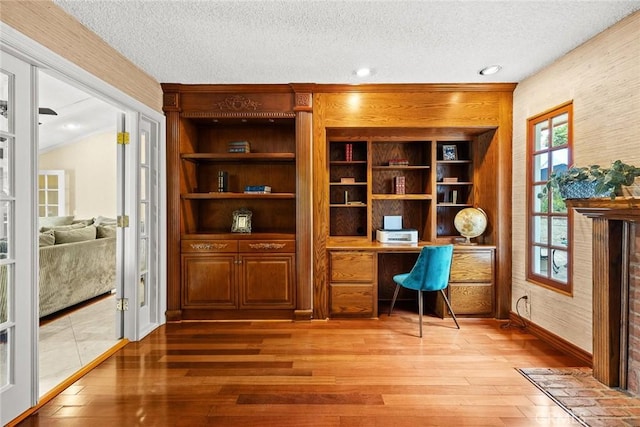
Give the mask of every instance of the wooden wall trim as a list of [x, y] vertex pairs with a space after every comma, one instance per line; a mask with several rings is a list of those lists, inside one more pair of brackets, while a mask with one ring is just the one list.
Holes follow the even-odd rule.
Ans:
[[[525, 320], [527, 332], [560, 351], [572, 356], [577, 359], [586, 366], [591, 367], [593, 366], [593, 359], [591, 353], [589, 353], [571, 343], [528, 320]], [[522, 322], [516, 313], [510, 311], [509, 316], [509, 320], [515, 324], [521, 324]]]
[[[312, 164], [313, 160], [312, 153], [312, 112], [301, 110], [296, 112], [296, 175], [297, 179], [296, 212], [296, 275], [297, 297], [295, 316], [295, 320], [310, 320], [312, 316], [312, 302], [313, 262], [311, 249], [313, 244], [312, 233], [313, 204], [312, 189]], [[301, 101], [308, 98], [309, 108], [311, 101], [311, 93], [306, 97], [302, 96], [295, 98]]]
[[[180, 181], [177, 173], [167, 173], [167, 199], [166, 206], [167, 222], [167, 300], [166, 321], [178, 321], [182, 319], [181, 304], [181, 274], [180, 229], [180, 198], [175, 196], [180, 194]], [[167, 171], [179, 171], [180, 166], [179, 127], [179, 113], [175, 107], [166, 112], [166, 130], [167, 134], [166, 155]]]
[[512, 93], [515, 89], [517, 83], [480, 83], [470, 84], [466, 83], [454, 84], [411, 84], [360, 84], [356, 85], [338, 84], [313, 84], [312, 89], [314, 93], [351, 93], [355, 92], [378, 93], [382, 93], [386, 92], [397, 93], [432, 92], [503, 92]]

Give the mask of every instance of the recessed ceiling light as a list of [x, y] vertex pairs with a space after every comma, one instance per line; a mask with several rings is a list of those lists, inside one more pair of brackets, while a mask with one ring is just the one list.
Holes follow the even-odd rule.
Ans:
[[360, 68], [355, 71], [355, 74], [359, 77], [366, 77], [372, 74], [372, 72], [370, 68]]
[[498, 73], [501, 69], [502, 67], [499, 65], [492, 65], [484, 68], [479, 71], [480, 76], [481, 75], [490, 75]]

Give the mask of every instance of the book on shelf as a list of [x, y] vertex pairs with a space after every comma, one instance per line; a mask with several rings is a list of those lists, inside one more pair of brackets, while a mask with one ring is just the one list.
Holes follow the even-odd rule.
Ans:
[[246, 187], [245, 185], [244, 193], [255, 194], [266, 194], [271, 193], [271, 187], [267, 185], [247, 185]]
[[354, 177], [341, 177], [340, 179], [340, 183], [347, 184], [354, 183], [356, 182]]
[[250, 143], [247, 141], [232, 141], [228, 143], [228, 152], [231, 153], [249, 153], [251, 152], [250, 147]]
[[398, 159], [391, 159], [388, 161], [388, 165], [391, 166], [407, 166], [410, 164], [409, 163], [408, 159], [400, 158], [396, 158]]
[[218, 192], [229, 192], [228, 188], [229, 176], [227, 171], [218, 171]]
[[458, 178], [456, 177], [443, 177], [442, 182], [447, 183], [453, 183], [458, 182]]
[[405, 194], [406, 189], [405, 184], [405, 177], [403, 176], [396, 176], [394, 179], [395, 194]]
[[345, 160], [348, 161], [353, 161], [353, 144], [351, 143], [346, 143], [345, 146]]

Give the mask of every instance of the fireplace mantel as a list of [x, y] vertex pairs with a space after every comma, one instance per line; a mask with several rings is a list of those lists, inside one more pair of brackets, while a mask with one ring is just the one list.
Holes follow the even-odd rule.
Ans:
[[596, 199], [574, 199], [566, 200], [567, 206], [588, 217], [593, 219], [593, 255], [592, 267], [593, 289], [593, 376], [607, 386], [627, 388], [627, 374], [628, 304], [630, 227], [636, 222], [640, 223], [640, 199], [618, 197], [612, 200], [608, 198]]
[[567, 206], [573, 208], [578, 212], [592, 218], [600, 217], [604, 217], [608, 219], [634, 221], [640, 221], [640, 198], [630, 198], [618, 197], [613, 200], [609, 198], [589, 199], [572, 199], [566, 200]]

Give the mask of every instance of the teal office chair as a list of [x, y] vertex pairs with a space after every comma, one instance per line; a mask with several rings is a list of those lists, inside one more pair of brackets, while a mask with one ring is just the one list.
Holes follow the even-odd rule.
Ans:
[[417, 290], [418, 294], [419, 320], [420, 337], [422, 337], [423, 299], [422, 291], [440, 291], [458, 329], [460, 328], [449, 301], [444, 291], [448, 285], [451, 267], [453, 252], [453, 245], [444, 245], [440, 246], [425, 246], [423, 247], [415, 264], [409, 273], [397, 274], [392, 278], [397, 284], [389, 311], [389, 316], [391, 315], [400, 287]]

